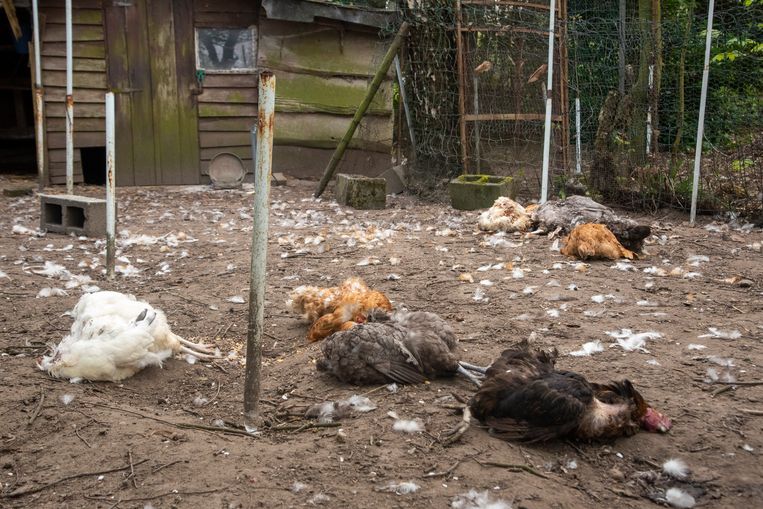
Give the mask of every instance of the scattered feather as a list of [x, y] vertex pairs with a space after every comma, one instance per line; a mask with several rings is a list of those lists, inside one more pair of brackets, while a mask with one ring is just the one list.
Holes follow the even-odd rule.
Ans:
[[419, 419], [413, 420], [403, 420], [399, 419], [394, 422], [393, 426], [393, 430], [406, 433], [414, 433], [421, 432], [425, 430], [423, 423]]
[[384, 486], [376, 488], [377, 491], [394, 493], [398, 495], [404, 495], [417, 492], [420, 488], [420, 486], [412, 481], [396, 483], [391, 481]]
[[580, 350], [573, 351], [569, 353], [570, 356], [574, 356], [578, 357], [585, 356], [589, 356], [595, 353], [601, 352], [605, 349], [599, 340], [588, 342], [583, 344]]
[[701, 350], [706, 348], [706, 346], [702, 344], [700, 344], [690, 343], [687, 347], [688, 350]]
[[209, 401], [208, 399], [199, 395], [197, 395], [192, 402], [194, 406], [201, 407], [206, 405], [210, 402]]
[[688, 257], [686, 261], [689, 265], [694, 266], [698, 266], [702, 263], [710, 261], [709, 257], [704, 255], [695, 255]]
[[309, 486], [299, 481], [295, 481], [290, 487], [289, 490], [293, 493], [298, 493], [304, 490]]
[[484, 280], [480, 280], [479, 284], [483, 286], [489, 287], [494, 285], [494, 284], [491, 280], [485, 279]]
[[68, 296], [68, 294], [65, 290], [57, 288], [43, 287], [45, 288], [40, 289], [35, 298], [47, 298], [53, 296]]
[[75, 398], [75, 396], [70, 394], [64, 394], [59, 397], [62, 404], [67, 405], [69, 405]]
[[697, 338], [704, 338], [709, 337], [713, 338], [730, 339], [738, 339], [742, 337], [741, 331], [736, 330], [724, 330], [713, 327], [707, 329], [709, 330], [710, 334], [701, 335]]
[[673, 487], [666, 491], [665, 496], [667, 502], [674, 507], [685, 509], [693, 508], [695, 504], [695, 499], [689, 494], [678, 488]]
[[453, 509], [512, 509], [511, 504], [499, 499], [493, 499], [491, 495], [488, 491], [479, 491], [472, 489], [465, 493], [460, 494], [453, 499], [450, 506]]
[[549, 309], [545, 311], [547, 315], [553, 318], [558, 318], [560, 315], [560, 311], [557, 309]]
[[486, 296], [485, 291], [480, 287], [478, 287], [475, 291], [472, 297], [473, 300], [477, 302], [489, 302], [489, 298], [487, 297]]
[[198, 361], [198, 358], [195, 356], [191, 354], [186, 354], [184, 357], [185, 361], [189, 364], [193, 365], [194, 364]]
[[558, 238], [554, 240], [554, 241], [550, 247], [549, 250], [559, 252], [560, 250], [560, 241]]
[[663, 472], [671, 477], [678, 479], [682, 479], [686, 478], [690, 474], [690, 470], [686, 463], [682, 460], [677, 458], [673, 458], [664, 462], [662, 466]]
[[753, 452], [754, 450], [754, 448], [748, 444], [744, 444], [742, 447], [742, 449], [748, 452]]
[[637, 271], [637, 268], [629, 262], [619, 261], [614, 265], [610, 267], [610, 268], [622, 271]]
[[660, 363], [655, 359], [650, 359], [646, 361], [647, 364], [655, 366], [660, 366]]
[[515, 267], [512, 271], [512, 278], [517, 279], [525, 278], [524, 277], [524, 272], [521, 268], [517, 267]]
[[474, 282], [473, 276], [469, 273], [463, 273], [458, 275], [458, 280], [467, 282], [472, 283]]
[[530, 295], [535, 293], [535, 288], [536, 290], [537, 286], [528, 286], [524, 288], [522, 293], [526, 295]]
[[239, 304], [243, 304], [245, 301], [243, 297], [241, 296], [235, 295], [237, 296], [232, 296], [226, 299], [227, 303], [228, 302]]
[[667, 276], [668, 273], [665, 269], [653, 266], [648, 268], [643, 269], [643, 273], [664, 277], [662, 276]]

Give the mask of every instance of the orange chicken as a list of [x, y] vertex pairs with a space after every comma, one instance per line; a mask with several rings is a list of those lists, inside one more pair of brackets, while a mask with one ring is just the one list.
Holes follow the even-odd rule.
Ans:
[[565, 255], [578, 258], [582, 260], [593, 259], [603, 259], [614, 260], [622, 258], [632, 259], [637, 258], [636, 254], [622, 246], [615, 236], [604, 224], [585, 223], [575, 227], [564, 240], [565, 244], [560, 252]]
[[288, 302], [294, 312], [301, 314], [306, 320], [312, 323], [308, 335], [308, 341], [318, 341], [338, 331], [350, 329], [355, 323], [361, 323], [365, 321], [365, 317], [369, 310], [376, 308], [391, 312], [392, 306], [388, 298], [381, 292], [369, 289], [362, 279], [355, 277], [350, 277], [337, 287], [322, 288], [311, 286], [300, 286], [293, 291]]

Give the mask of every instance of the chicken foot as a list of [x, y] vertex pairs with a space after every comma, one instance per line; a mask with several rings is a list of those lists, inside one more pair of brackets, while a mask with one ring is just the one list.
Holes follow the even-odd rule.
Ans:
[[456, 427], [444, 433], [445, 438], [440, 441], [444, 444], [452, 444], [459, 440], [470, 427], [471, 411], [468, 405], [464, 405], [462, 411], [462, 419]]
[[[211, 355], [215, 357], [219, 356], [215, 354], [215, 350], [213, 346], [202, 343], [195, 343], [185, 339], [177, 335], [177, 339], [180, 343], [182, 345], [181, 350], [187, 353], [194, 353], [186, 351], [189, 349], [196, 352], [203, 354]], [[186, 347], [185, 349], [182, 347]]]
[[468, 370], [483, 374], [483, 375], [487, 373], [488, 367], [479, 366], [468, 363], [463, 361], [459, 361], [460, 366]]
[[457, 372], [476, 385], [478, 388], [481, 387], [481, 379], [473, 373], [466, 369], [460, 364], [458, 364]]

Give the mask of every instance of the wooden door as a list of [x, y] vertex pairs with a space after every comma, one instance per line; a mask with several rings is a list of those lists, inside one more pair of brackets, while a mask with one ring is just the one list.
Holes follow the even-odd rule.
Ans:
[[192, 11], [192, 0], [123, 0], [119, 2], [107, 2], [105, 6], [108, 55], [108, 85], [116, 93], [117, 185], [147, 185], [194, 184], [199, 182], [198, 122], [194, 94], [195, 68]]

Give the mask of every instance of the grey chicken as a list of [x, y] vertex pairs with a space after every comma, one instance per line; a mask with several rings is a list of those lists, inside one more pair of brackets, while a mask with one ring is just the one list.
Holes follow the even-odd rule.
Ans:
[[640, 252], [643, 246], [643, 240], [651, 234], [651, 227], [644, 225], [639, 225], [635, 220], [617, 215], [612, 209], [596, 202], [588, 197], [575, 195], [562, 200], [554, 201], [549, 201], [539, 206], [532, 211], [532, 221], [545, 231], [552, 231], [559, 228], [566, 234], [570, 233], [576, 226], [587, 223], [595, 223], [604, 224], [624, 247], [631, 251]]
[[[416, 384], [432, 378], [453, 376], [458, 373], [479, 385], [480, 368], [460, 361], [455, 351], [457, 342], [454, 332], [447, 322], [434, 313], [401, 311], [390, 313], [374, 309], [369, 315], [366, 322], [358, 324], [348, 330], [337, 332], [325, 339], [322, 345], [323, 358], [318, 361], [316, 369], [332, 374], [343, 382], [360, 385], [389, 383]], [[472, 368], [479, 374], [471, 373]]]

